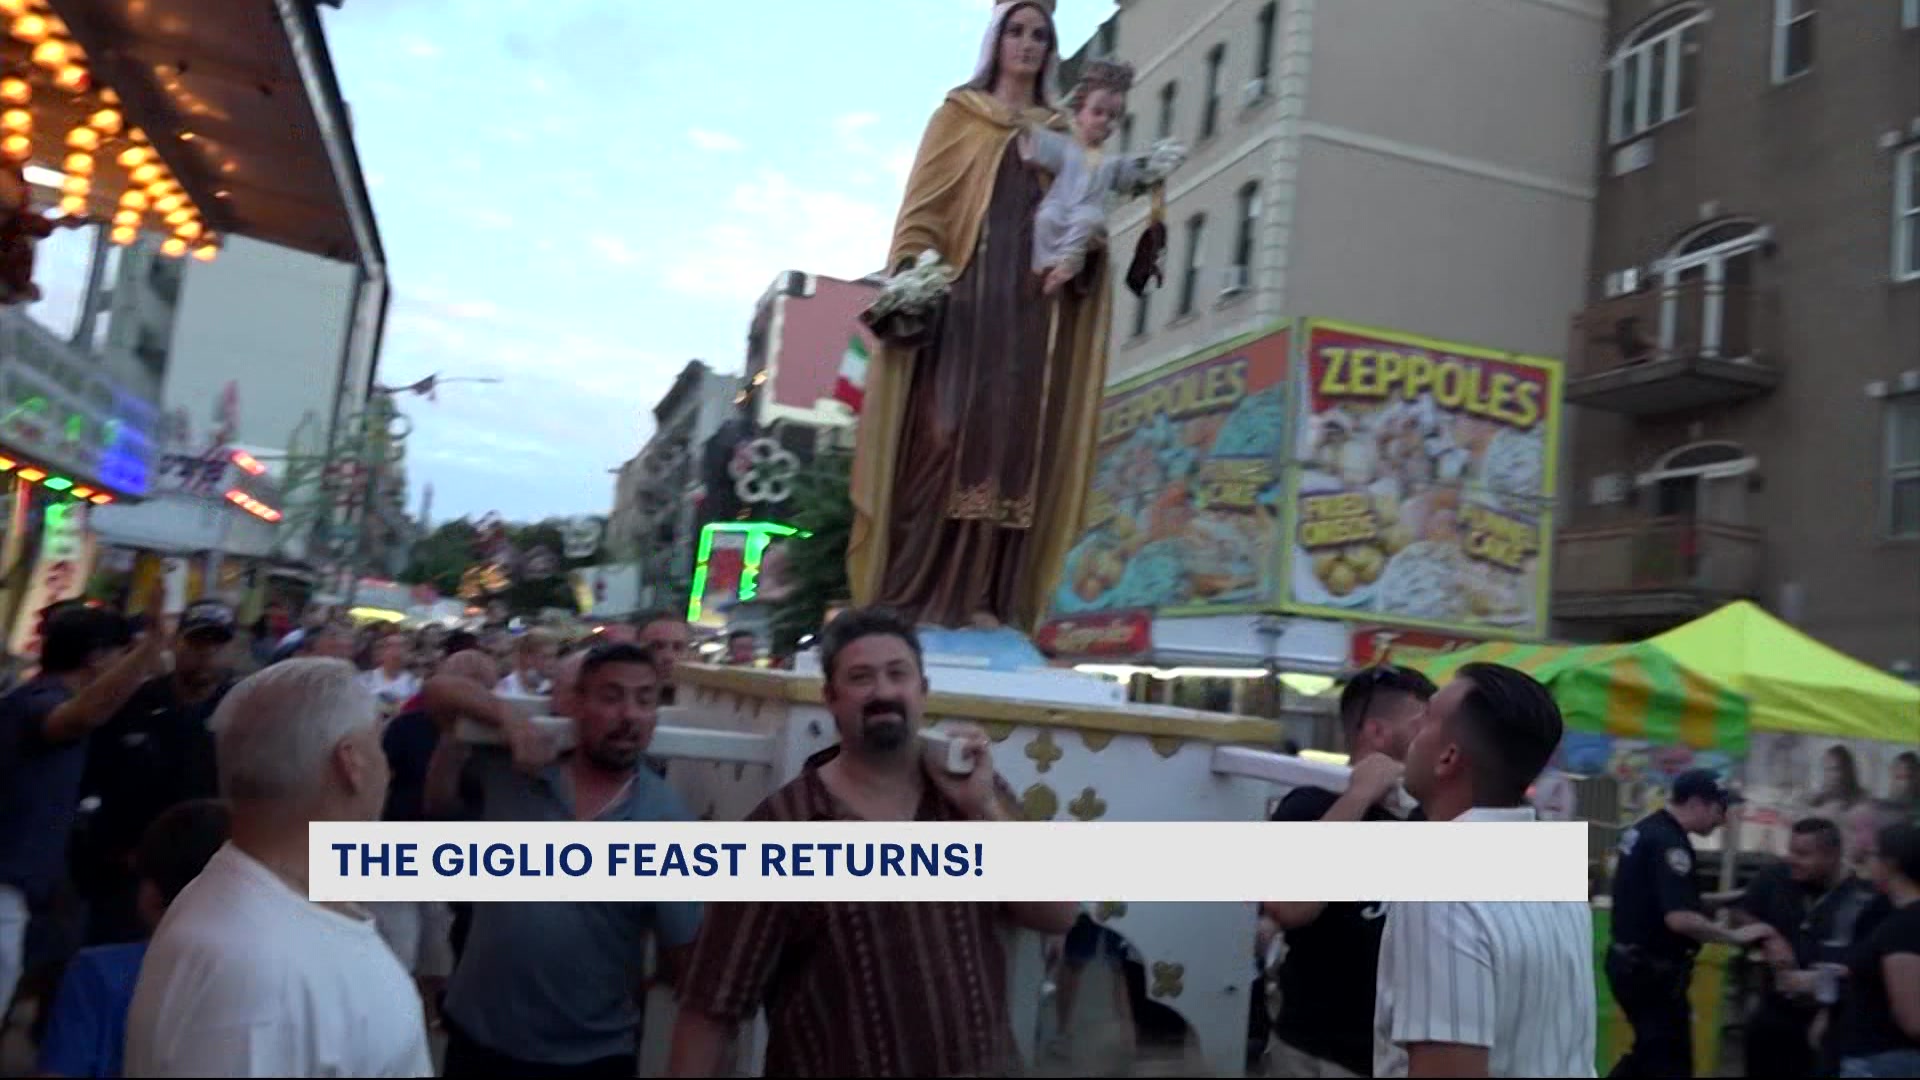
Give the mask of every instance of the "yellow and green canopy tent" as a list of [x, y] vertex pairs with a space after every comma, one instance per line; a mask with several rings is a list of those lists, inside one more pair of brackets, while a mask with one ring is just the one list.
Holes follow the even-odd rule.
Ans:
[[1738, 601], [1648, 640], [1645, 644], [1663, 651], [1689, 670], [1738, 690], [1751, 700], [1752, 724], [1756, 730], [1800, 732], [1839, 738], [1892, 741], [1909, 745], [1920, 744], [1920, 689], [1823, 644], [1746, 601]]
[[1588, 646], [1492, 642], [1468, 649], [1436, 655], [1410, 664], [1443, 685], [1462, 665], [1474, 662], [1498, 663], [1527, 672], [1546, 685], [1559, 705], [1569, 730], [1724, 752], [1737, 757], [1746, 753], [1750, 710], [1749, 698], [1724, 683], [1682, 666], [1669, 654], [1645, 642]]

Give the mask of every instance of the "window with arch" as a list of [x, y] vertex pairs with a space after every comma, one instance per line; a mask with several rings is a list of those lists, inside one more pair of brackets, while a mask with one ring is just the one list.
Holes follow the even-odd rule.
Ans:
[[1698, 57], [1708, 13], [1702, 4], [1688, 3], [1679, 5], [1644, 22], [1624, 39], [1609, 61], [1609, 140], [1615, 144], [1635, 138], [1692, 110], [1698, 91]]
[[1751, 471], [1754, 462], [1740, 444], [1722, 440], [1689, 443], [1667, 452], [1655, 464], [1652, 475], [1662, 478], [1671, 475], [1739, 475]]
[[1638, 481], [1649, 497], [1648, 510], [1657, 517], [1674, 517], [1739, 525], [1746, 522], [1746, 495], [1750, 478], [1759, 464], [1739, 443], [1715, 440], [1686, 444], [1667, 452]]
[[1763, 299], [1758, 287], [1759, 261], [1772, 236], [1769, 228], [1749, 218], [1731, 218], [1705, 224], [1682, 236], [1660, 265], [1662, 293], [1660, 344], [1663, 352], [1683, 351], [1692, 355], [1752, 360], [1765, 342], [1756, 338]]

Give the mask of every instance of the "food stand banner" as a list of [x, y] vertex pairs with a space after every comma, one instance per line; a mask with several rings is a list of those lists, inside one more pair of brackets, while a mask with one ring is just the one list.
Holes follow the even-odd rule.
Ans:
[[1855, 854], [1869, 847], [1873, 832], [1893, 814], [1920, 819], [1920, 750], [1914, 743], [1838, 738], [1798, 732], [1755, 732], [1747, 763], [1741, 824], [1741, 846], [1784, 855], [1793, 823], [1803, 817], [1823, 817], [1840, 825], [1848, 851]]
[[1562, 375], [1559, 363], [1320, 320], [1307, 320], [1297, 394], [1296, 457], [1291, 505], [1287, 608], [1295, 611], [1490, 637], [1538, 638], [1545, 635]]
[[1413, 664], [1447, 654], [1477, 647], [1482, 643], [1481, 639], [1438, 634], [1426, 631], [1374, 626], [1355, 626], [1350, 630], [1348, 667], [1356, 671], [1368, 667], [1387, 663]]
[[1099, 612], [1150, 611], [1159, 616], [1202, 615], [1270, 609], [1277, 602], [1278, 547], [1288, 440], [1288, 364], [1293, 332], [1284, 325], [1187, 358], [1109, 388], [1102, 404], [1098, 445], [1085, 525], [1067, 560], [1053, 606], [1053, 619], [1072, 619]]
[[1097, 612], [1082, 616], [1053, 619], [1042, 625], [1037, 638], [1037, 645], [1048, 654], [1072, 657], [1123, 660], [1145, 657], [1152, 649], [1152, 613], [1148, 611]]

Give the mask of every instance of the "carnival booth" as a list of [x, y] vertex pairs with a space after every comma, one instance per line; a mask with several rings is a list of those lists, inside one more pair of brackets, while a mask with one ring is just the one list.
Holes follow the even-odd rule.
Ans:
[[1560, 406], [1558, 361], [1315, 318], [1285, 320], [1114, 382], [1101, 398], [1085, 513], [1068, 551], [1038, 640], [1051, 654], [1086, 670], [1129, 678], [1132, 700], [1276, 716], [1301, 745], [1337, 746], [1336, 723], [1318, 695], [1331, 676], [1371, 662], [1399, 644], [1445, 650], [1491, 639], [1531, 639], [1544, 635]]
[[[356, 316], [342, 355], [363, 374], [371, 370], [386, 312], [386, 263], [316, 3], [209, 4], [195, 0], [0, 0], [0, 414], [0, 495], [12, 496], [0, 544], [0, 572], [9, 587], [0, 615], [12, 617], [11, 652], [34, 655], [40, 609], [81, 594], [101, 552], [114, 542], [169, 555], [209, 554], [199, 588], [217, 591], [237, 581], [227, 529], [279, 521], [281, 511], [257, 480], [261, 463], [222, 440], [193, 448], [187, 471], [204, 481], [206, 501], [247, 518], [203, 515], [206, 533], [162, 529], [137, 503], [170, 494], [157, 372], [166, 350], [148, 357], [145, 331], [134, 368], [99, 354], [115, 280], [135, 281], [170, 307], [178, 301], [191, 264], [216, 259], [230, 237], [243, 237], [354, 265]], [[27, 309], [44, 295], [35, 278], [35, 248], [57, 232], [98, 239], [73, 281], [84, 282], [73, 332], [45, 327]], [[125, 559], [108, 557], [105, 568], [123, 575]]]
[[1739, 825], [1741, 847], [1783, 854], [1792, 821], [1808, 815], [1829, 816], [1839, 822], [1855, 851], [1886, 810], [1920, 811], [1920, 689], [1810, 638], [1750, 602], [1737, 602], [1647, 641], [1689, 669], [1736, 689], [1750, 701], [1752, 737], [1745, 778], [1748, 799]]
[[[1498, 662], [1528, 671], [1551, 688], [1569, 727], [1555, 769], [1568, 776], [1605, 778], [1584, 788], [1579, 813], [1595, 823], [1596, 848], [1608, 848], [1615, 829], [1658, 805], [1671, 778], [1684, 768], [1707, 767], [1744, 775], [1747, 800], [1725, 837], [1696, 842], [1704, 849], [1723, 848], [1722, 886], [1733, 885], [1734, 856], [1741, 852], [1783, 854], [1793, 821], [1809, 815], [1830, 816], [1840, 823], [1854, 852], [1888, 810], [1920, 811], [1920, 689], [1811, 639], [1750, 602], [1740, 601], [1649, 640], [1630, 644], [1586, 646], [1492, 644], [1416, 663], [1439, 682], [1472, 660]], [[1727, 999], [1729, 950], [1712, 946], [1703, 952], [1692, 987], [1696, 1060], [1709, 1070], [1717, 1064]], [[1601, 979], [1600, 1071], [1604, 1073], [1626, 1048], [1630, 1033]], [[1612, 935], [1604, 902], [1595, 910], [1597, 960]]]

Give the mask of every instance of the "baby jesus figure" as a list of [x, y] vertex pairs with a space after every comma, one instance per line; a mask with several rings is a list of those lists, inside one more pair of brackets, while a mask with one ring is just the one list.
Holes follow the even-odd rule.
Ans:
[[1120, 117], [1124, 116], [1134, 74], [1130, 65], [1104, 60], [1090, 61], [1067, 101], [1072, 117], [1072, 137], [1037, 126], [1027, 133], [1027, 158], [1054, 175], [1054, 181], [1036, 211], [1033, 270], [1043, 277], [1043, 292], [1051, 296], [1081, 273], [1090, 247], [1105, 242], [1109, 195], [1116, 192], [1136, 194], [1162, 179], [1184, 159], [1184, 151], [1172, 142], [1159, 145], [1151, 155], [1109, 157], [1103, 149]]

